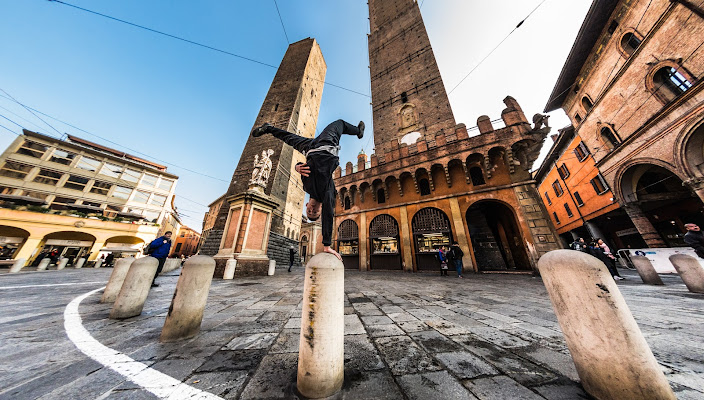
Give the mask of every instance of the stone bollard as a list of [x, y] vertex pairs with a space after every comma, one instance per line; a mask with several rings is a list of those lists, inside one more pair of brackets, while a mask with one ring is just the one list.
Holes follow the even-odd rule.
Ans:
[[334, 255], [327, 253], [320, 253], [310, 259], [306, 267], [304, 284], [297, 379], [297, 389], [305, 398], [316, 399], [332, 396], [342, 388], [344, 375], [344, 265]]
[[102, 266], [103, 260], [104, 259], [98, 259], [95, 261], [94, 268], [100, 268]]
[[111, 303], [115, 301], [119, 293], [131, 265], [135, 261], [135, 257], [128, 257], [126, 258], [118, 259], [114, 267], [109, 280], [107, 284], [100, 302], [103, 303]]
[[676, 254], [669, 257], [670, 262], [673, 264], [679, 275], [684, 282], [689, 291], [695, 293], [704, 293], [704, 269], [696, 258], [683, 254]]
[[644, 256], [631, 256], [631, 261], [635, 267], [643, 282], [643, 283], [651, 285], [664, 285], [664, 284], [648, 258]]
[[556, 250], [543, 255], [538, 262], [540, 272], [584, 389], [592, 397], [603, 400], [656, 400], [675, 399], [674, 394], [636, 323], [617, 286], [605, 265], [596, 258], [581, 252], [570, 250]]
[[273, 276], [275, 273], [276, 262], [275, 260], [271, 260], [269, 261], [268, 276]]
[[231, 259], [227, 260], [226, 265], [224, 272], [223, 277], [224, 280], [230, 280], [234, 278], [236, 268], [237, 260], [235, 259]]
[[199, 333], [204, 311], [216, 264], [212, 257], [199, 255], [190, 258], [186, 261], [180, 275], [160, 337], [160, 342], [170, 342], [194, 337]]
[[43, 271], [47, 269], [51, 261], [49, 258], [43, 258], [38, 265], [37, 270], [38, 271]]
[[148, 256], [135, 260], [130, 267], [109, 316], [112, 319], [124, 319], [140, 315], [146, 300], [158, 267], [158, 259]]
[[65, 268], [69, 260], [68, 258], [61, 258], [58, 264], [57, 265], [57, 270], [61, 270]]
[[86, 259], [84, 258], [79, 258], [75, 265], [74, 266], [75, 269], [78, 269], [82, 268], [86, 261]]
[[26, 260], [25, 258], [21, 258], [16, 260], [10, 269], [9, 273], [15, 273], [20, 272], [21, 269], [25, 266]]

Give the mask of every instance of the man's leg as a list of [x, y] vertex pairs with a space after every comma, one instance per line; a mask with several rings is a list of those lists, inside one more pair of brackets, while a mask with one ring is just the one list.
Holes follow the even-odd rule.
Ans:
[[159, 258], [158, 261], [158, 267], [153, 279], [152, 286], [157, 286], [155, 282], [156, 279], [163, 269], [166, 259], [167, 258]]
[[[282, 129], [277, 128], [273, 126], [267, 126], [263, 129], [265, 133], [269, 133], [288, 144], [298, 151], [304, 154], [310, 149], [313, 139], [300, 136]], [[256, 130], [261, 128], [255, 128]]]
[[459, 277], [463, 276], [462, 275], [463, 264], [461, 259], [457, 259], [459, 260], [455, 260], [456, 269], [458, 276]]
[[345, 121], [340, 119], [329, 124], [314, 141], [313, 147], [316, 147], [320, 145], [327, 145], [338, 146], [342, 134], [354, 135], [359, 137], [361, 131], [358, 126], [355, 126]]

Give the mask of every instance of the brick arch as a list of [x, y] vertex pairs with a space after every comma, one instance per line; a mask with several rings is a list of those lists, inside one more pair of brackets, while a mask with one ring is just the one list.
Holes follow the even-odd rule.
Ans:
[[635, 169], [639, 166], [647, 166], [647, 165], [660, 167], [666, 170], [683, 181], [686, 181], [686, 176], [681, 174], [674, 166], [667, 162], [652, 158], [646, 158], [644, 157], [631, 160], [620, 167], [615, 176], [615, 181], [612, 187], [612, 192], [622, 205], [630, 202], [628, 199], [633, 190], [632, 185], [627, 182], [626, 181], [632, 173], [636, 172]]
[[690, 123], [681, 130], [675, 142], [673, 158], [677, 170], [684, 171], [687, 176], [692, 177], [704, 177], [704, 118], [700, 119]]

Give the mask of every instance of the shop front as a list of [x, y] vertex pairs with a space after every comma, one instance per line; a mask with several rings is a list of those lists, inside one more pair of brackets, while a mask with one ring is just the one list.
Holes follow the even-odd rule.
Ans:
[[402, 266], [401, 257], [399, 249], [399, 229], [397, 221], [391, 216], [386, 214], [376, 216], [371, 222], [369, 229], [369, 236], [371, 249], [370, 266], [371, 270], [403, 270]]
[[450, 222], [446, 214], [441, 210], [434, 208], [425, 208], [418, 211], [414, 216], [412, 220], [412, 226], [416, 255], [416, 265], [418, 271], [440, 271], [440, 262], [437, 256], [439, 248], [444, 247], [448, 250], [452, 243], [452, 232], [450, 226]]
[[338, 227], [338, 251], [342, 258], [345, 269], [359, 269], [359, 243], [358, 226], [354, 220], [344, 220]]

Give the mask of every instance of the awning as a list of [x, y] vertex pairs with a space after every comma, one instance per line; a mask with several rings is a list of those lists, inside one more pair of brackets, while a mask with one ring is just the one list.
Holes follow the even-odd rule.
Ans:
[[66, 207], [77, 210], [83, 210], [91, 212], [100, 213], [104, 212], [102, 208], [90, 205], [82, 204], [68, 203], [70, 204], [66, 204]]
[[144, 219], [144, 216], [140, 215], [142, 214], [138, 214], [127, 212], [119, 212], [117, 215], [120, 217], [125, 218]]
[[45, 204], [44, 200], [28, 196], [14, 195], [4, 194], [0, 194], [0, 200], [5, 201], [16, 203], [29, 204]]

